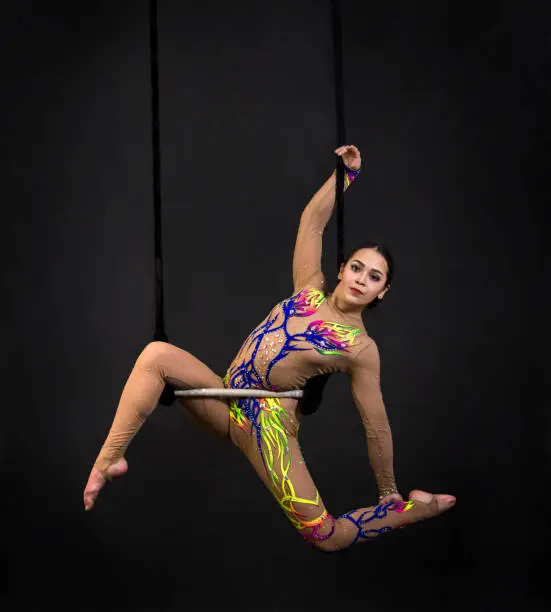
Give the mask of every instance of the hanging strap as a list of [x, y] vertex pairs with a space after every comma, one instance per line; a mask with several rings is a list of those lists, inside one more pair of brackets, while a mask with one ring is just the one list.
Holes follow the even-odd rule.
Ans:
[[[342, 21], [341, 5], [340, 0], [332, 0], [333, 57], [336, 121], [336, 147], [346, 144], [343, 66]], [[345, 240], [344, 229], [345, 224], [344, 213], [344, 164], [342, 158], [337, 155], [336, 168], [336, 192], [335, 199], [337, 235], [337, 271], [344, 260], [344, 244]]]
[[[164, 309], [163, 249], [162, 244], [162, 203], [161, 170], [160, 130], [159, 111], [159, 72], [158, 49], [158, 11], [157, 0], [149, 0], [150, 51], [151, 97], [152, 158], [153, 188], [154, 226], [154, 259], [155, 289], [155, 317], [154, 340], [167, 342], [168, 338], [165, 330]], [[166, 406], [171, 405], [175, 402], [174, 388], [166, 384], [159, 402]]]
[[[340, 0], [332, 0], [332, 18], [335, 103], [336, 115], [336, 147], [346, 144], [344, 112], [343, 54], [342, 43], [342, 21]], [[337, 156], [336, 167], [336, 179], [335, 202], [337, 226], [337, 271], [344, 260], [344, 176], [345, 172], [344, 165], [341, 157]], [[299, 408], [302, 414], [309, 415], [317, 411], [322, 401], [324, 389], [331, 374], [322, 374], [313, 377], [308, 380], [304, 388], [304, 396], [299, 402]]]
[[166, 341], [167, 337], [165, 329], [164, 316], [163, 262], [162, 251], [162, 231], [161, 214], [162, 208], [160, 132], [159, 121], [159, 76], [158, 53], [158, 13], [156, 0], [149, 1], [150, 49], [151, 95], [152, 164], [153, 178], [154, 235], [155, 281], [155, 323], [154, 340]]

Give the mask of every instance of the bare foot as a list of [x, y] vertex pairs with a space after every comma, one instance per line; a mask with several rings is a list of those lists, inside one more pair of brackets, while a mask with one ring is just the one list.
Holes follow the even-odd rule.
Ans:
[[124, 457], [123, 457], [108, 467], [106, 477], [95, 467], [92, 468], [84, 493], [84, 506], [86, 511], [91, 510], [100, 491], [108, 480], [124, 475], [128, 469], [128, 464]]
[[424, 520], [438, 515], [452, 508], [456, 502], [455, 496], [444, 494], [433, 494], [419, 490], [412, 490], [409, 495], [409, 499], [416, 502], [411, 511], [414, 516], [410, 517], [415, 520]]

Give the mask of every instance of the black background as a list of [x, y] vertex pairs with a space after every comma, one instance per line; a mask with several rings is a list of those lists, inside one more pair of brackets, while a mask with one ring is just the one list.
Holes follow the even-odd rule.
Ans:
[[[82, 493], [92, 463], [107, 431], [124, 381], [141, 348], [153, 338], [154, 311], [148, 7], [146, 1], [38, 2], [11, 0], [2, 4], [2, 202], [5, 213], [4, 405], [2, 460], [3, 551], [7, 561], [4, 610], [203, 610], [298, 611], [348, 609], [544, 610], [547, 593], [544, 568], [549, 553], [549, 403], [543, 387], [549, 364], [546, 343], [545, 206], [548, 202], [550, 70], [549, 4], [545, 2], [342, 2], [347, 138], [362, 149], [363, 174], [346, 196], [346, 246], [373, 239], [388, 243], [397, 262], [395, 281], [381, 308], [366, 313], [367, 330], [379, 343], [385, 400], [394, 433], [397, 481], [404, 496], [414, 487], [455, 494], [459, 502], [448, 514], [339, 554], [324, 555], [305, 547], [242, 456], [202, 432], [175, 407], [158, 409], [128, 451], [129, 474], [106, 488], [92, 514], [83, 512]], [[222, 374], [246, 335], [292, 287], [291, 257], [300, 211], [334, 167], [335, 121], [330, 2], [322, 0], [205, 2], [161, 1], [159, 27], [165, 303], [168, 337]], [[376, 493], [360, 424], [344, 377], [332, 378], [321, 410], [303, 424], [303, 450], [318, 487], [333, 515], [374, 502]], [[334, 220], [326, 232], [324, 259], [327, 278], [336, 278]]]

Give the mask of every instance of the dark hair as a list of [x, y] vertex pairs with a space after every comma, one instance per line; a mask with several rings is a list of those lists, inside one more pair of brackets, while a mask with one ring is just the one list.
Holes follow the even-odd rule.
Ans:
[[[346, 265], [354, 255], [358, 251], [362, 249], [372, 249], [376, 251], [385, 258], [388, 268], [387, 279], [385, 287], [390, 286], [393, 277], [394, 269], [394, 260], [390, 251], [384, 244], [376, 243], [367, 243], [357, 247], [350, 251], [343, 263]], [[366, 308], [373, 308], [377, 306], [380, 300], [376, 298], [371, 303], [366, 306]]]

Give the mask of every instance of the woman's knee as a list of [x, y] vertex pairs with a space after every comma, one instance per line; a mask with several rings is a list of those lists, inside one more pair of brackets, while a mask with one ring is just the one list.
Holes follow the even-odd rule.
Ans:
[[308, 529], [308, 533], [302, 533], [305, 542], [318, 551], [326, 553], [331, 552], [338, 552], [343, 550], [348, 547], [347, 539], [342, 529], [342, 525], [332, 515], [328, 514], [326, 520], [320, 525], [318, 529]]
[[159, 341], [153, 341], [145, 346], [138, 358], [138, 363], [147, 370], [160, 366], [165, 360], [175, 353], [178, 349], [174, 346], [165, 342]]

